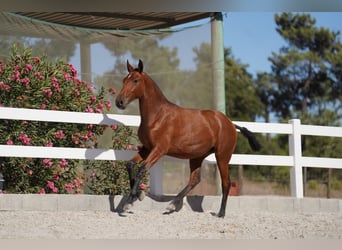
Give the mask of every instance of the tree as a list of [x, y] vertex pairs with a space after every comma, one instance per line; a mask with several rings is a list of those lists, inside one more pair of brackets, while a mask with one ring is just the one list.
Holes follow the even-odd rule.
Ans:
[[30, 47], [32, 51], [32, 56], [40, 56], [45, 55], [46, 60], [52, 61], [55, 60], [62, 59], [68, 62], [73, 55], [76, 47], [75, 42], [66, 41], [55, 39], [46, 39], [22, 37], [2, 35], [0, 38], [0, 60], [5, 61], [8, 59], [6, 56], [11, 49], [14, 43], [18, 47], [24, 47], [22, 46]]
[[319, 28], [315, 27], [315, 20], [308, 14], [300, 14], [284, 13], [280, 15], [275, 14], [276, 29], [279, 34], [284, 38], [288, 45], [280, 49], [279, 53], [273, 53], [269, 59], [272, 64], [271, 68], [275, 83], [274, 100], [273, 106], [274, 110], [279, 117], [286, 119], [297, 117], [303, 117], [308, 111], [317, 113], [321, 112], [322, 106], [327, 109], [326, 101], [331, 99], [335, 88], [334, 82], [329, 75], [330, 60], [337, 51], [337, 47], [339, 46], [338, 33], [325, 28]]
[[235, 120], [250, 121], [254, 121], [258, 115], [261, 115], [263, 107], [257, 95], [257, 87], [254, 83], [251, 74], [247, 70], [247, 66], [241, 63], [233, 57], [230, 49], [225, 49], [225, 74], [226, 96], [226, 107], [227, 113], [231, 118]]
[[[330, 30], [323, 27], [315, 27], [316, 21], [308, 14], [301, 14], [284, 13], [275, 15], [275, 21], [277, 26], [276, 30], [284, 39], [288, 44], [280, 49], [279, 53], [273, 53], [269, 59], [271, 62], [273, 90], [269, 92], [272, 96], [272, 102], [273, 110], [281, 119], [300, 118], [303, 123], [338, 126], [342, 117], [341, 112], [341, 99], [342, 93], [340, 72], [341, 74], [342, 59], [341, 44], [338, 39], [339, 33]], [[322, 138], [302, 136], [302, 146], [303, 154], [306, 155], [338, 157], [341, 151], [341, 147], [338, 142], [339, 138]], [[319, 171], [322, 177], [322, 169], [314, 169], [309, 172], [315, 172]], [[307, 168], [304, 171], [304, 178], [306, 182]]]

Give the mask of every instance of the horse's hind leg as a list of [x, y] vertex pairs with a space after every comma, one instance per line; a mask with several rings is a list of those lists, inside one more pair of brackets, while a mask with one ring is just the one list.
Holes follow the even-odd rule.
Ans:
[[173, 201], [168, 205], [167, 210], [170, 212], [178, 211], [181, 209], [182, 205], [183, 199], [200, 181], [200, 170], [201, 164], [204, 158], [199, 158], [195, 159], [191, 159], [190, 162], [190, 176], [189, 181], [185, 188], [178, 194], [177, 195]]
[[218, 217], [222, 217], [222, 219], [225, 215], [226, 206], [229, 192], [231, 185], [229, 173], [229, 168], [228, 164], [229, 160], [221, 159], [216, 155], [217, 162], [221, 178], [222, 193], [222, 197], [220, 209], [218, 213], [218, 214], [215, 215]]

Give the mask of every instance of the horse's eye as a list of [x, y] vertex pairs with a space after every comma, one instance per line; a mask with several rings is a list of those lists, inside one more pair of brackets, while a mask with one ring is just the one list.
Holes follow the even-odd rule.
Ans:
[[133, 81], [134, 84], [137, 84], [138, 82], [137, 78], [136, 80], [135, 78]]

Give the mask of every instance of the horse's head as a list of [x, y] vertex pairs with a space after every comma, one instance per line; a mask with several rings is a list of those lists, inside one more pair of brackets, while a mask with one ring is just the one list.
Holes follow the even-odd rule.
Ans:
[[116, 106], [121, 109], [125, 109], [128, 104], [135, 99], [139, 98], [143, 95], [144, 91], [144, 80], [142, 72], [143, 72], [143, 63], [139, 58], [138, 68], [134, 69], [129, 63], [127, 59], [127, 66], [128, 74], [123, 80], [123, 85], [116, 99]]

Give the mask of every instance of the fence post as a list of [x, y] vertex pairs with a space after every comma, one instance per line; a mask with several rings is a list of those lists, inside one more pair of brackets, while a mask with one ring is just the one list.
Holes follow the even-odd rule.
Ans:
[[299, 119], [291, 119], [293, 120], [289, 120], [289, 122], [292, 126], [292, 134], [289, 135], [289, 155], [294, 157], [293, 158], [293, 165], [290, 170], [291, 195], [297, 198], [303, 198], [303, 186], [302, 163], [302, 159], [301, 136], [301, 123]]
[[163, 193], [163, 171], [162, 167], [163, 161], [162, 159], [155, 164], [153, 166], [149, 171], [150, 173], [150, 193], [153, 195], [162, 195]]

